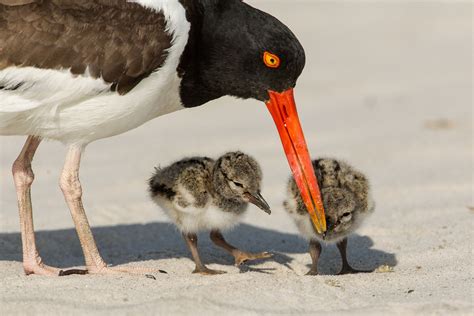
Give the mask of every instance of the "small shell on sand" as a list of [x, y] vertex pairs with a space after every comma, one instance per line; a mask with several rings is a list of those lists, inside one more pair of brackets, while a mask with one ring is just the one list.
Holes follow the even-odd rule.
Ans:
[[375, 272], [380, 273], [389, 273], [394, 272], [394, 267], [387, 265], [382, 265], [378, 267], [375, 271]]
[[325, 284], [329, 285], [329, 286], [341, 288], [342, 286], [340, 282], [336, 280], [328, 279], [330, 280], [325, 280]]

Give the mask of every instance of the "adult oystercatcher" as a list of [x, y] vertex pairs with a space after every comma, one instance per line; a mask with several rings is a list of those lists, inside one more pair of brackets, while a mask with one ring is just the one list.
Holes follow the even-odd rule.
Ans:
[[225, 273], [207, 268], [201, 261], [197, 247], [197, 233], [203, 230], [211, 230], [210, 237], [215, 244], [228, 252], [234, 257], [236, 266], [250, 260], [268, 258], [272, 256], [269, 252], [255, 253], [249, 253], [236, 248], [226, 241], [221, 232], [236, 226], [247, 209], [250, 202], [269, 214], [271, 213], [269, 206], [260, 193], [262, 177], [261, 168], [255, 159], [244, 153], [238, 151], [226, 153], [216, 160], [205, 157], [184, 158], [164, 168], [158, 168], [149, 182], [149, 190], [153, 199], [167, 214], [181, 232], [190, 250], [196, 265], [194, 272], [207, 275]]
[[304, 50], [292, 32], [275, 18], [238, 0], [0, 0], [0, 135], [28, 135], [28, 139], [13, 166], [13, 173], [18, 196], [23, 248], [23, 266], [27, 274], [56, 274], [60, 270], [44, 265], [36, 250], [33, 226], [30, 188], [34, 178], [30, 163], [42, 139], [59, 140], [69, 147], [60, 181], [60, 185], [72, 215], [84, 254], [87, 271], [91, 273], [106, 273], [114, 271], [105, 264], [98, 251], [81, 201], [82, 191], [79, 179], [79, 168], [82, 150], [92, 141], [126, 132], [156, 117], [185, 108], [198, 106], [225, 95], [241, 98], [253, 98], [266, 103], [276, 123], [292, 170], [316, 229], [321, 232], [325, 231], [325, 216], [317, 184], [296, 110], [293, 94], [293, 89], [305, 63]]
[[343, 274], [363, 272], [373, 272], [354, 269], [347, 261], [347, 236], [354, 232], [373, 211], [375, 205], [371, 197], [369, 182], [365, 175], [348, 164], [339, 160], [326, 158], [312, 161], [321, 190], [326, 212], [327, 232], [320, 235], [312, 226], [311, 221], [294, 180], [290, 178], [288, 185], [287, 200], [283, 203], [286, 210], [294, 220], [301, 234], [309, 240], [309, 246], [312, 264], [308, 275], [318, 275], [317, 267], [322, 248], [320, 242], [336, 243], [342, 258], [343, 265], [339, 274]]

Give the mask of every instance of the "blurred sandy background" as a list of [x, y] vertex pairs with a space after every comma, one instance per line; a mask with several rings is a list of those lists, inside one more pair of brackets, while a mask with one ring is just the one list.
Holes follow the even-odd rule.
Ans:
[[[368, 269], [384, 264], [394, 266], [394, 272], [343, 276], [333, 276], [340, 268], [340, 259], [334, 246], [325, 247], [319, 267], [324, 276], [304, 277], [310, 262], [306, 242], [299, 238], [295, 227], [281, 206], [289, 171], [275, 127], [264, 105], [256, 101], [242, 101], [225, 98], [197, 109], [183, 111], [159, 118], [138, 129], [117, 137], [96, 142], [87, 148], [81, 171], [85, 206], [102, 254], [110, 264], [137, 264], [164, 269], [170, 273], [154, 280], [127, 276], [74, 276], [62, 278], [27, 277], [22, 274], [20, 237], [15, 193], [11, 175], [11, 165], [23, 145], [24, 138], [0, 137], [0, 314], [158, 314], [310, 314], [320, 312], [371, 314], [473, 314], [473, 281], [472, 120], [472, 2], [457, 1], [254, 1], [248, 2], [280, 18], [297, 34], [306, 49], [307, 65], [296, 89], [296, 96], [303, 127], [313, 156], [332, 156], [345, 159], [367, 173], [371, 180], [377, 205], [376, 212], [349, 242], [349, 259], [356, 267]], [[255, 156], [264, 167], [264, 194], [274, 213], [269, 216], [252, 207], [242, 225], [228, 235], [231, 242], [253, 251], [266, 250], [275, 252], [275, 260], [260, 262], [238, 269], [225, 253], [212, 246], [205, 233], [200, 239], [202, 258], [212, 267], [227, 271], [226, 275], [210, 277], [191, 275], [193, 265], [183, 241], [160, 210], [148, 200], [146, 182], [155, 165], [164, 165], [188, 155], [217, 155], [232, 149], [241, 149]], [[33, 167], [37, 178], [32, 189], [38, 247], [46, 263], [58, 266], [83, 265], [82, 255], [69, 213], [57, 183], [65, 154], [63, 145], [51, 142], [40, 145]]]

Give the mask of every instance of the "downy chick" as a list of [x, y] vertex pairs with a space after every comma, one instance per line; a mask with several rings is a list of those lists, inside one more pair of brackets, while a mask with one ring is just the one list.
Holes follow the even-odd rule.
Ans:
[[294, 220], [300, 232], [309, 242], [310, 253], [312, 260], [312, 265], [308, 275], [318, 275], [317, 265], [322, 250], [320, 241], [336, 243], [342, 258], [343, 266], [339, 274], [366, 272], [352, 268], [348, 262], [346, 253], [347, 243], [347, 236], [355, 231], [363, 221], [374, 209], [374, 204], [370, 196], [370, 189], [368, 180], [363, 174], [344, 162], [333, 159], [319, 159], [313, 161], [313, 165], [320, 189], [326, 214], [327, 232], [323, 235], [317, 233], [313, 226], [309, 215], [303, 202], [295, 181], [291, 177], [288, 183], [287, 199], [284, 203], [284, 207]]
[[178, 161], [163, 169], [158, 169], [149, 181], [149, 190], [153, 199], [166, 213], [181, 232], [190, 250], [196, 266], [193, 273], [208, 274], [219, 274], [225, 272], [209, 269], [201, 262], [197, 247], [197, 233], [204, 230], [210, 230], [210, 238], [214, 243], [234, 256], [236, 266], [250, 260], [272, 257], [270, 253], [264, 252], [255, 254], [242, 251], [227, 243], [221, 232], [236, 226], [247, 209], [250, 202], [269, 214], [271, 213], [269, 206], [260, 193], [262, 177], [261, 169], [255, 159], [239, 151], [225, 154], [216, 161], [206, 157], [198, 157], [188, 158]]

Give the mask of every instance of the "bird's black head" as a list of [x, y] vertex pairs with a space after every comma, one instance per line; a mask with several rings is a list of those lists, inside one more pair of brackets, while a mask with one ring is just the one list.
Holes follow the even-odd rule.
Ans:
[[186, 7], [187, 19], [192, 23], [188, 42], [177, 71], [182, 78], [180, 94], [185, 107], [199, 106], [211, 100], [227, 95], [245, 99], [252, 98], [265, 102], [276, 124], [287, 157], [298, 187], [302, 193], [303, 199], [317, 231], [321, 233], [326, 231], [325, 217], [323, 204], [298, 116], [293, 91], [294, 86], [304, 67], [305, 61], [304, 50], [294, 34], [282, 23], [272, 16], [256, 9], [239, 0], [178, 0]]
[[186, 107], [194, 107], [225, 95], [229, 95], [243, 99], [252, 98], [262, 101], [269, 101], [269, 91], [282, 92], [294, 87], [299, 76], [304, 68], [305, 56], [303, 48], [293, 33], [282, 23], [272, 16], [254, 8], [239, 0], [199, 0], [193, 2], [182, 0], [187, 10], [187, 16], [191, 23], [190, 38], [180, 64], [179, 70], [182, 77], [181, 96], [183, 103]]

